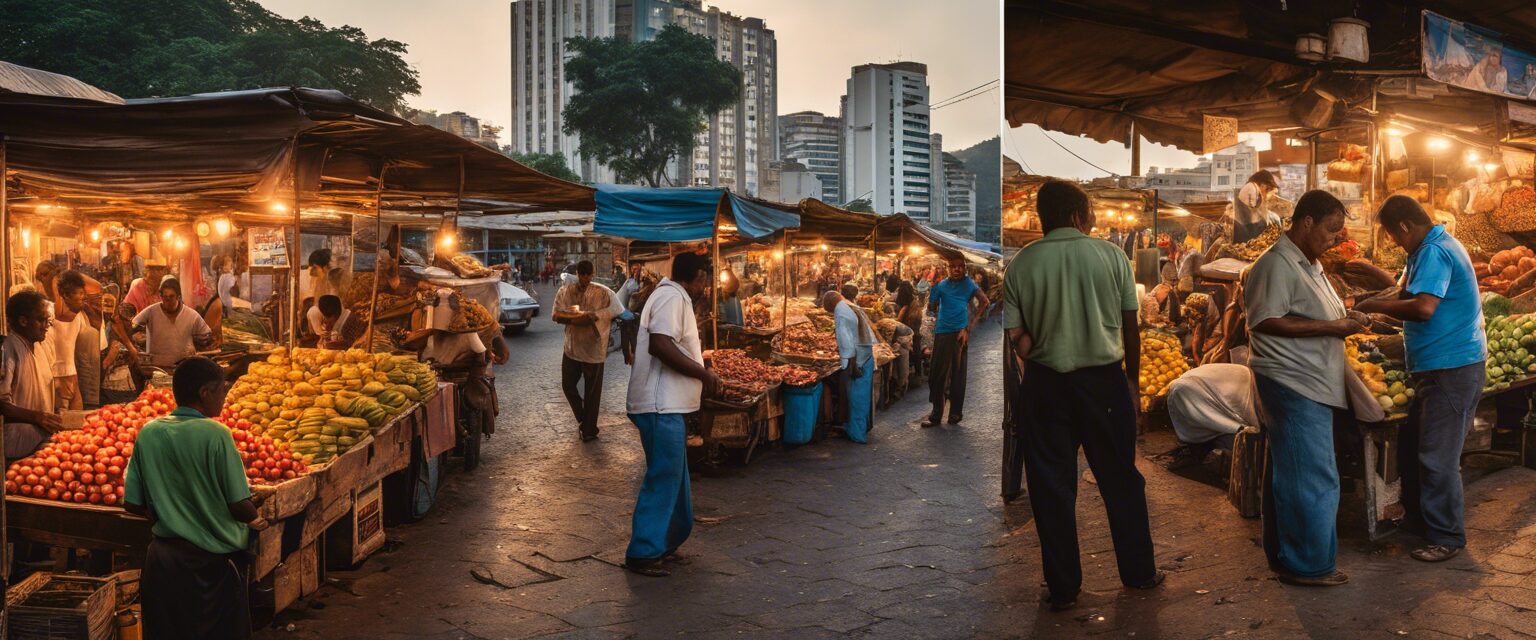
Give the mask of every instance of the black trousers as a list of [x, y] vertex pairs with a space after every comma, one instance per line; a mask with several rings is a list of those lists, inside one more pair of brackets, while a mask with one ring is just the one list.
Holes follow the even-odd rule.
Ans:
[[[585, 363], [562, 355], [562, 387], [574, 416], [579, 422], [581, 435], [596, 435], [599, 431], [597, 424], [600, 409], [604, 367], [604, 363]], [[578, 391], [578, 384], [583, 383], [582, 388]]]
[[826, 386], [832, 397], [832, 413], [831, 420], [832, 424], [840, 427], [847, 424], [850, 414], [849, 398], [851, 379], [845, 366], [828, 376], [825, 381]]
[[196, 640], [208, 638], [243, 640], [252, 635], [244, 553], [216, 554], [208, 552], [185, 540], [155, 537], [149, 544], [141, 577], [141, 597], [144, 637], [159, 640]]
[[932, 360], [929, 377], [930, 401], [934, 405], [930, 416], [936, 419], [942, 418], [947, 399], [949, 405], [949, 416], [954, 417], [962, 415], [966, 388], [968, 344], [961, 346], [959, 342], [959, 332], [935, 334]]
[[1053, 600], [1074, 600], [1082, 584], [1075, 506], [1079, 478], [1077, 450], [1083, 451], [1106, 507], [1120, 578], [1127, 585], [1141, 585], [1155, 577], [1155, 568], [1143, 477], [1136, 467], [1136, 408], [1120, 363], [1062, 373], [1029, 361], [1025, 375], [1028, 384], [1019, 386], [1023, 398], [1012, 406], [1021, 431], [1026, 480], [1037, 531], [1041, 540], [1044, 574]]

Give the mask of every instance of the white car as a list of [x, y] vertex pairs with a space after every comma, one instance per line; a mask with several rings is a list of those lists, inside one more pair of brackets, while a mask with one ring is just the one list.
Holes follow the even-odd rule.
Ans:
[[540, 305], [537, 299], [521, 288], [506, 282], [499, 282], [499, 323], [504, 333], [514, 335], [523, 331], [540, 312]]

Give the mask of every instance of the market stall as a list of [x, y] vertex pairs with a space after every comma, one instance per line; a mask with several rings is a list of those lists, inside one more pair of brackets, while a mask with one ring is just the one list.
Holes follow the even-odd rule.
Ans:
[[[215, 329], [216, 356], [233, 367], [242, 358], [251, 370], [236, 381], [221, 419], [241, 449], [263, 513], [275, 525], [256, 537], [253, 586], [277, 610], [316, 588], [325, 565], [355, 565], [383, 541], [384, 504], [418, 506], [416, 495], [384, 496], [382, 479], [417, 470], [429, 454], [454, 447], [455, 387], [439, 383], [430, 366], [368, 338], [380, 313], [380, 281], [420, 288], [401, 272], [399, 243], [380, 253], [386, 218], [452, 222], [462, 215], [504, 215], [592, 207], [592, 190], [539, 174], [503, 156], [444, 132], [410, 123], [330, 91], [287, 88], [120, 102], [64, 101], [0, 92], [0, 216], [6, 289], [30, 284], [40, 264], [80, 270], [100, 279], [108, 293], [121, 293], [135, 279], [170, 273], [180, 277], [188, 301]], [[75, 425], [7, 469], [5, 530], [15, 539], [56, 547], [57, 567], [104, 571], [136, 566], [148, 541], [145, 522], [122, 511], [122, 475], [138, 428], [173, 405], [163, 387], [149, 389], [132, 402], [66, 417]], [[307, 304], [328, 283], [358, 320], [345, 331], [352, 349], [300, 350]], [[427, 282], [440, 275], [467, 292], [495, 274], [447, 247], [432, 257], [445, 271], [412, 274]], [[305, 270], [310, 252], [330, 250], [330, 269]], [[91, 560], [72, 565], [70, 549], [95, 551]], [[409, 507], [398, 518], [420, 517]]]
[[[1533, 153], [1536, 149], [1529, 68], [1532, 21], [1468, 2], [1449, 2], [1429, 11], [1392, 2], [1362, 3], [1344, 17], [1324, 3], [1306, 1], [1280, 8], [1230, 3], [1198, 15], [1168, 15], [1158, 3], [1037, 3], [1009, 7], [1007, 116], [1013, 125], [1028, 123], [1105, 142], [1129, 142], [1134, 176], [1145, 141], [1205, 154], [1236, 144], [1239, 131], [1268, 134], [1270, 146], [1259, 158], [1291, 198], [1308, 189], [1324, 189], [1342, 200], [1348, 212], [1345, 238], [1322, 259], [1329, 282], [1348, 304], [1385, 291], [1390, 294], [1407, 256], [1376, 228], [1375, 211], [1390, 195], [1412, 196], [1471, 253], [1484, 299], [1488, 385], [1464, 450], [1531, 465], [1523, 422], [1532, 374], [1532, 285], [1536, 283]], [[1243, 361], [1247, 338], [1239, 303], [1242, 270], [1272, 245], [1283, 227], [1277, 224], [1250, 241], [1208, 248], [1193, 291], [1182, 297], [1187, 318], [1143, 339], [1143, 389], [1160, 390], [1192, 365]], [[1392, 461], [1398, 428], [1412, 399], [1402, 368], [1401, 323], [1373, 316], [1369, 332], [1347, 340], [1349, 358], [1387, 416], [1380, 422], [1358, 424], [1353, 441], [1339, 451], [1342, 470], [1364, 500], [1365, 524], [1372, 537], [1382, 532], [1378, 523], [1393, 516], [1397, 474]], [[1017, 229], [1027, 232], [1027, 193], [1006, 187]], [[1052, 73], [1066, 61], [1096, 69], [1094, 75]], [[1154, 70], [1130, 60], [1180, 60]], [[1234, 451], [1233, 460], [1262, 460], [1264, 456]], [[1232, 478], [1258, 476], [1233, 469]]]

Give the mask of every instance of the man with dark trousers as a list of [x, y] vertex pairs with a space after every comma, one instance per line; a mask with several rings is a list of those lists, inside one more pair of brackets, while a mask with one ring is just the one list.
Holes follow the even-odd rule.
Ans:
[[1085, 235], [1095, 222], [1087, 194], [1074, 183], [1052, 180], [1043, 185], [1037, 193], [1037, 208], [1046, 236], [1021, 250], [1006, 269], [1004, 294], [1005, 322], [1010, 347], [1025, 363], [1024, 385], [1013, 387], [1022, 396], [1013, 403], [1021, 433], [1028, 491], [1041, 544], [1049, 607], [1055, 612], [1074, 607], [1082, 584], [1075, 506], [1079, 477], [1077, 461], [1080, 447], [1094, 475], [1107, 512], [1120, 578], [1125, 586], [1145, 590], [1159, 585], [1166, 575], [1155, 568], [1143, 477], [1135, 467], [1139, 356], [1138, 301], [1130, 265], [1123, 252], [1110, 243]]
[[125, 474], [125, 509], [152, 521], [152, 537], [142, 571], [141, 590], [145, 637], [158, 639], [249, 638], [251, 634], [246, 553], [249, 533], [269, 526], [254, 506], [243, 463], [228, 428], [207, 417], [220, 414], [229, 389], [223, 369], [206, 356], [182, 360], [173, 374], [172, 387], [178, 407], [174, 411], [145, 425], [137, 438]]
[[929, 291], [929, 312], [935, 316], [934, 337], [930, 375], [930, 400], [932, 407], [929, 418], [921, 424], [925, 427], [938, 426], [948, 403], [948, 424], [959, 424], [963, 419], [963, 407], [966, 388], [969, 337], [991, 303], [983, 291], [966, 273], [965, 259], [957, 254], [948, 258], [948, 277], [934, 285]]

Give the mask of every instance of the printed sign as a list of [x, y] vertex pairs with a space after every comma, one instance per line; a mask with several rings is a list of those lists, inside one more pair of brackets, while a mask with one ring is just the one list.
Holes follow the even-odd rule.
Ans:
[[1497, 32], [1460, 22], [1427, 10], [1423, 12], [1422, 65], [1426, 76], [1435, 81], [1471, 90], [1522, 100], [1536, 99], [1536, 56], [1505, 44]]
[[287, 235], [286, 230], [282, 228], [262, 227], [253, 227], [248, 230], [249, 266], [254, 267], [285, 268], [289, 266], [288, 256]]

